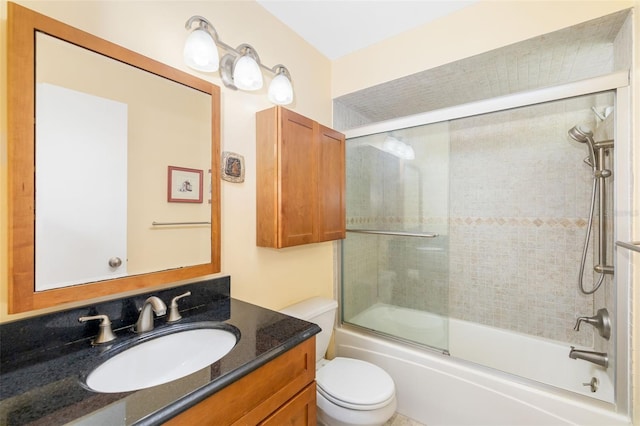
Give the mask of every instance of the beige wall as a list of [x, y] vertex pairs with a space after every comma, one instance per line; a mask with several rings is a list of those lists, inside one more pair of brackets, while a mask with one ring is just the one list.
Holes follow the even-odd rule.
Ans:
[[[332, 97], [336, 97], [404, 76], [468, 57], [628, 8], [635, 7], [634, 26], [634, 52], [632, 78], [633, 90], [632, 135], [634, 147], [634, 170], [640, 170], [640, 145], [638, 141], [640, 133], [640, 56], [638, 46], [640, 39], [640, 22], [637, 15], [640, 10], [640, 1], [595, 0], [589, 1], [561, 1], [527, 0], [502, 1], [482, 0], [475, 4], [436, 21], [336, 60], [333, 64]], [[632, 353], [633, 371], [632, 378], [635, 397], [633, 401], [636, 423], [640, 424], [640, 353], [640, 326], [632, 327], [633, 344]], [[632, 312], [640, 313], [640, 255], [634, 253], [632, 257], [634, 265]], [[634, 175], [634, 235], [636, 240], [640, 240], [640, 188], [640, 172]], [[632, 324], [639, 324], [638, 319], [633, 319]]]
[[[263, 63], [269, 66], [281, 63], [287, 66], [292, 75], [296, 98], [291, 108], [326, 125], [331, 125], [330, 62], [256, 3], [249, 1], [151, 2], [129, 1], [116, 2], [110, 1], [17, 1], [22, 5], [89, 32], [147, 56], [211, 81], [221, 87], [222, 125], [222, 151], [234, 151], [244, 156], [246, 168], [245, 182], [238, 184], [222, 181], [222, 273], [232, 276], [232, 295], [237, 298], [276, 309], [303, 298], [315, 295], [331, 296], [333, 289], [333, 242], [279, 250], [259, 248], [255, 246], [255, 112], [272, 106], [266, 98], [266, 87], [259, 93], [237, 92], [224, 88], [217, 74], [201, 74], [186, 68], [182, 60], [182, 49], [187, 33], [184, 28], [185, 21], [193, 15], [202, 15], [211, 21], [223, 41], [233, 46], [248, 42], [257, 50]], [[0, 98], [2, 139], [0, 143], [0, 240], [0, 322], [19, 317], [7, 315], [7, 284], [8, 278], [6, 226], [7, 215], [6, 88], [6, 68], [3, 64], [0, 73]], [[6, 0], [0, 0], [1, 35], [1, 63], [6, 64]]]

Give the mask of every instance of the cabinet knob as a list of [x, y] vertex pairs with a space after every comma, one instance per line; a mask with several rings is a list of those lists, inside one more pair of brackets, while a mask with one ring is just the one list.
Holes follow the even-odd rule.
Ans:
[[109, 266], [113, 268], [117, 268], [121, 266], [122, 264], [122, 260], [118, 257], [111, 257], [108, 262]]

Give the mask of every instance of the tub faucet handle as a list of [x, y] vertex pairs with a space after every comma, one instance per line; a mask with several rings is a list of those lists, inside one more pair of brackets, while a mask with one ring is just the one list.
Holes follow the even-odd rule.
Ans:
[[607, 309], [603, 308], [598, 310], [595, 316], [589, 317], [578, 317], [573, 330], [579, 331], [579, 329], [581, 322], [585, 322], [595, 327], [599, 331], [600, 336], [608, 340], [611, 334], [611, 323], [609, 315]]
[[109, 342], [115, 340], [116, 338], [111, 328], [111, 323], [107, 315], [97, 315], [93, 316], [85, 316], [78, 318], [78, 321], [82, 323], [93, 320], [100, 320], [99, 329], [98, 335], [92, 341], [92, 345], [97, 345]]
[[182, 317], [179, 312], [177, 302], [178, 300], [191, 295], [191, 291], [189, 291], [185, 293], [178, 296], [174, 297], [171, 301], [169, 309], [170, 309], [169, 314], [167, 320], [167, 322], [174, 322], [180, 320]]

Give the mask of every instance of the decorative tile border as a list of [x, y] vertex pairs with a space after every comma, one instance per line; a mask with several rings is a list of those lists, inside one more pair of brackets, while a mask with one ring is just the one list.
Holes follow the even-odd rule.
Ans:
[[511, 226], [527, 226], [561, 228], [585, 228], [587, 224], [587, 220], [583, 218], [546, 218], [524, 217], [499, 217], [495, 218], [489, 217], [468, 217], [464, 218], [451, 218], [451, 224], [459, 226], [470, 225], [488, 225]]

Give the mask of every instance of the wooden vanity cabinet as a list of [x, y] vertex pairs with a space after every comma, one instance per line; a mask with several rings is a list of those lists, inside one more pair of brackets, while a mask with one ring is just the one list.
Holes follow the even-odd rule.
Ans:
[[280, 248], [345, 238], [345, 135], [289, 110], [278, 106], [256, 113], [257, 201], [257, 246]]
[[171, 426], [242, 425], [251, 426], [258, 425], [279, 426], [284, 425], [309, 426], [316, 424], [315, 348], [315, 338], [314, 336], [214, 394], [197, 405], [164, 423]]

